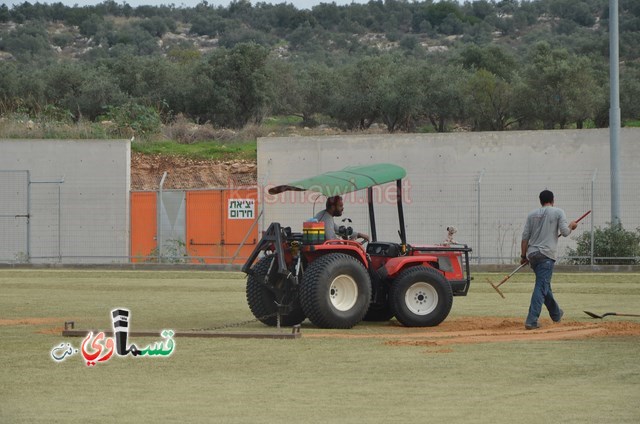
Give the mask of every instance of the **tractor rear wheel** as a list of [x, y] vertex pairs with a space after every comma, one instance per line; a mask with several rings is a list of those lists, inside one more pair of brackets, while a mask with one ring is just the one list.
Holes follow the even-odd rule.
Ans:
[[289, 305], [290, 309], [286, 315], [281, 315], [280, 325], [284, 326], [291, 326], [299, 324], [306, 318], [297, 297], [297, 293], [292, 286], [285, 278], [278, 275], [276, 271], [277, 262], [266, 280], [265, 277], [268, 274], [271, 263], [275, 256], [269, 255], [261, 259], [251, 268], [253, 272], [247, 277], [246, 294], [247, 302], [252, 313], [256, 318], [265, 324], [271, 326], [277, 326], [277, 307], [276, 302], [285, 305]]
[[364, 266], [357, 260], [351, 256], [339, 253], [331, 253], [320, 257], [311, 263], [305, 271], [299, 290], [299, 297], [304, 311], [314, 325], [323, 328], [337, 328], [344, 329], [351, 328], [362, 320], [369, 306], [371, 295], [371, 285], [369, 276]]
[[391, 308], [399, 322], [408, 327], [425, 327], [436, 326], [446, 319], [451, 309], [453, 301], [453, 296], [450, 284], [437, 270], [422, 266], [416, 266], [403, 271], [392, 283], [390, 294], [390, 300]]

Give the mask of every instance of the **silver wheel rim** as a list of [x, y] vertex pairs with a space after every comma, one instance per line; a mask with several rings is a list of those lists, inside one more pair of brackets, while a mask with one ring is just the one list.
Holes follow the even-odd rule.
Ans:
[[329, 291], [331, 304], [339, 311], [348, 311], [354, 306], [357, 300], [358, 292], [358, 287], [355, 280], [348, 275], [339, 275], [331, 283]]
[[432, 285], [424, 282], [418, 282], [409, 287], [405, 294], [405, 303], [408, 309], [414, 314], [423, 316], [432, 313], [438, 305], [438, 293]]

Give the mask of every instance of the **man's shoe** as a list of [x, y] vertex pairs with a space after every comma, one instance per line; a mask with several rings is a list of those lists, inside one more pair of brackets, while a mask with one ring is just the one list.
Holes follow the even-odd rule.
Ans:
[[564, 311], [562, 310], [560, 310], [560, 314], [558, 319], [553, 321], [555, 322], [553, 323], [560, 323], [562, 318], [564, 314]]
[[541, 327], [537, 324], [533, 325], [525, 324], [525, 329], [528, 330], [532, 330], [540, 328]]

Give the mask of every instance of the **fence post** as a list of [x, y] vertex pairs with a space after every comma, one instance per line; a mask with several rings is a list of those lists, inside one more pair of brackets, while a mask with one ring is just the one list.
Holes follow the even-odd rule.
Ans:
[[261, 229], [263, 232], [266, 228], [265, 223], [265, 214], [263, 214], [265, 207], [265, 199], [264, 190], [268, 181], [269, 176], [271, 171], [272, 159], [270, 158], [267, 163], [267, 171], [264, 176], [261, 184], [257, 181], [258, 187], [258, 201], [260, 202], [261, 208], [260, 214], [261, 216], [261, 228], [259, 228], [259, 233]]
[[167, 176], [167, 171], [164, 171], [163, 175], [159, 184], [158, 196], [157, 219], [157, 243], [158, 259], [158, 263], [162, 262], [162, 222], [163, 200], [163, 187], [165, 180]]
[[[61, 203], [61, 184], [58, 184], [57, 189], [58, 187], [58, 238], [57, 236], [58, 242], [58, 259], [59, 263], [62, 263], [61, 246], [61, 235], [62, 237], [61, 228], [61, 210], [62, 212]], [[64, 181], [64, 175], [61, 180], [62, 184]]]
[[595, 183], [597, 176], [598, 169], [596, 168], [593, 173], [591, 181], [591, 221], [590, 228], [591, 232], [590, 237], [590, 263], [592, 267], [594, 264], [594, 243], [595, 245], [594, 236], [594, 216], [596, 211], [594, 207], [595, 187]]
[[477, 185], [477, 254], [478, 264], [482, 263], [481, 262], [481, 252], [480, 248], [481, 244], [481, 212], [480, 208], [481, 202], [481, 196], [480, 192], [482, 179], [486, 169], [482, 169], [476, 183]]
[[31, 260], [31, 225], [30, 221], [31, 213], [31, 181], [30, 170], [27, 170], [27, 219], [26, 224], [27, 222], [27, 226], [26, 233], [27, 231], [26, 248], [27, 261], [30, 262]]

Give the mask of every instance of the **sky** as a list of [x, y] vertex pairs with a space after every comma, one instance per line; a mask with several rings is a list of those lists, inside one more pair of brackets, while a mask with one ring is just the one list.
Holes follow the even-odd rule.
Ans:
[[[298, 9], [311, 9], [312, 7], [321, 3], [330, 3], [334, 2], [338, 5], [345, 5], [353, 3], [367, 3], [369, 0], [250, 0], [253, 5], [259, 2], [275, 4], [288, 3], [292, 4]], [[173, 4], [178, 7], [182, 6], [189, 7], [193, 7], [201, 2], [201, 0], [127, 0], [126, 3], [133, 7], [144, 5], [163, 5]], [[60, 2], [68, 6], [79, 5], [77, 6], [94, 5], [104, 2], [102, 0], [28, 0], [30, 4], [40, 3], [51, 4]], [[228, 6], [231, 0], [207, 0], [207, 4], [215, 6]], [[2, 0], [2, 3], [7, 4], [10, 8], [14, 5], [24, 3], [26, 0]], [[114, 0], [119, 4], [125, 3], [123, 0]]]

